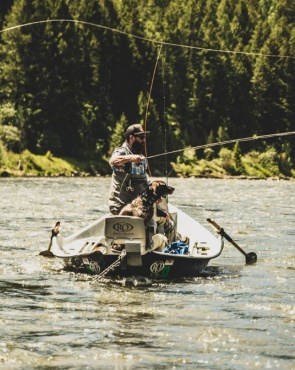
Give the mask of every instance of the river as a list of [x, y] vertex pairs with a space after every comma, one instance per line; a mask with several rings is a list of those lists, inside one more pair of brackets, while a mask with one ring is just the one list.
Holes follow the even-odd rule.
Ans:
[[108, 279], [98, 282], [88, 276], [65, 272], [59, 260], [39, 256], [40, 251], [47, 249], [52, 228], [56, 221], [61, 221], [60, 234], [66, 236], [107, 212], [107, 196], [110, 178], [40, 178], [0, 179], [1, 194], [0, 245], [0, 369], [111, 369], [168, 369], [294, 369], [295, 359], [295, 302], [294, 298], [295, 276], [295, 230], [294, 226], [295, 206], [295, 181], [258, 180], [169, 179], [169, 184], [177, 188], [169, 200], [214, 232], [213, 228], [205, 222], [208, 217], [216, 221], [247, 252], [256, 252], [259, 261], [254, 265], [245, 265], [245, 257], [226, 240], [223, 254], [209, 264], [202, 276], [171, 281], [152, 280], [140, 277]]

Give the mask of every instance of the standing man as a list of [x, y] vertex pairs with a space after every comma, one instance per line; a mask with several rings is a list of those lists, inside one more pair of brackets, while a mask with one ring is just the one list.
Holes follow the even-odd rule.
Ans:
[[143, 192], [148, 184], [147, 169], [147, 161], [143, 154], [146, 135], [150, 131], [143, 131], [141, 124], [133, 124], [126, 129], [125, 140], [121, 147], [117, 147], [113, 152], [111, 157], [109, 163], [113, 170], [109, 196], [109, 207], [112, 214], [117, 215], [126, 204], [131, 202], [136, 197]]
[[[147, 167], [147, 160], [143, 154], [146, 135], [150, 131], [143, 131], [141, 124], [133, 124], [126, 129], [125, 140], [121, 147], [116, 147], [110, 158], [109, 163], [113, 170], [109, 194], [109, 204], [110, 212], [114, 215], [118, 215], [123, 207], [139, 195], [144, 192], [148, 184]], [[154, 221], [158, 227], [163, 229], [163, 231], [170, 242], [174, 241], [182, 237], [177, 232], [174, 226], [174, 222], [171, 220], [169, 212], [156, 205]]]

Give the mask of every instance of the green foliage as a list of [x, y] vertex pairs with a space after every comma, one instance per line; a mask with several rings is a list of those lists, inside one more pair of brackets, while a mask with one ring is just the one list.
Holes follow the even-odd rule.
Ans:
[[[250, 176], [256, 176], [262, 178], [270, 177], [274, 177], [282, 175], [279, 166], [279, 156], [274, 148], [270, 147], [266, 152], [260, 153], [256, 151], [252, 151], [246, 154], [243, 159], [243, 163], [245, 168], [246, 174]], [[285, 172], [283, 175], [287, 175]]]
[[16, 125], [17, 123], [17, 112], [13, 103], [12, 102], [8, 102], [1, 105], [0, 106], [0, 124], [3, 125]]
[[1, 168], [5, 167], [5, 165], [7, 161], [7, 156], [5, 147], [1, 140], [0, 141], [0, 166]]
[[[125, 1], [67, 0], [53, 1], [31, 0], [5, 0], [0, 8], [0, 26], [13, 30], [0, 32], [0, 84], [0, 123], [9, 133], [2, 140], [6, 147], [18, 151], [28, 149], [31, 153], [42, 154], [50, 151], [57, 156], [69, 156], [82, 159], [102, 158], [109, 155], [113, 148], [124, 140], [124, 134], [127, 123], [139, 122], [146, 125], [151, 134], [146, 142], [149, 155], [212, 142], [263, 134], [290, 131], [294, 129], [295, 74], [294, 69], [294, 29], [295, 9], [294, 0], [268, 1], [224, 0], [189, 0], [185, 2], [151, 0]], [[235, 148], [231, 157], [225, 150], [204, 151], [204, 160], [214, 159], [214, 167], [221, 163], [231, 175], [245, 173], [245, 166], [252, 169], [250, 162], [242, 160], [248, 151], [264, 152], [268, 143], [252, 141], [241, 148]], [[258, 172], [266, 165], [274, 168], [269, 173], [276, 173], [276, 166], [291, 174], [295, 157], [295, 143], [287, 138], [281, 138], [274, 145], [278, 158], [278, 165], [272, 164], [265, 158], [260, 159]], [[161, 47], [155, 41], [164, 41], [153, 83], [146, 121], [146, 107], [155, 64]], [[150, 161], [153, 168], [163, 165], [163, 157]], [[185, 158], [183, 165], [195, 167], [201, 165]], [[44, 19], [70, 19], [70, 21], [43, 22]], [[25, 23], [32, 23], [29, 27], [14, 28]], [[174, 155], [171, 160], [181, 164]], [[88, 24], [74, 22], [81, 19]], [[112, 32], [111, 28], [124, 32]], [[282, 153], [288, 153], [289, 161]], [[190, 173], [187, 167], [182, 173]], [[217, 170], [210, 167], [206, 171]]]
[[213, 159], [214, 155], [214, 150], [210, 148], [206, 148], [204, 151], [204, 155], [205, 159], [210, 161], [211, 160]]
[[[45, 156], [35, 155], [30, 152], [30, 151], [26, 150], [20, 154], [19, 157], [22, 167], [22, 174], [28, 176], [50, 176], [61, 175], [70, 176], [78, 172], [76, 168], [66, 161], [55, 157], [48, 151]], [[15, 164], [20, 162], [15, 159], [12, 162], [11, 169], [12, 173], [16, 171]]]
[[238, 144], [236, 144], [233, 150], [223, 147], [219, 150], [218, 158], [213, 159], [211, 158], [198, 160], [193, 150], [182, 157], [178, 157], [176, 163], [171, 163], [174, 170], [178, 176], [186, 177], [190, 176], [213, 177], [240, 176], [245, 177], [252, 177], [264, 179], [270, 177], [277, 177], [281, 178], [290, 177], [294, 177], [294, 171], [291, 165], [290, 158], [287, 153], [283, 153], [279, 156], [273, 147], [269, 147], [265, 152], [261, 153], [254, 150], [244, 155], [242, 155]]
[[109, 155], [111, 155], [114, 149], [117, 147], [121, 146], [121, 145], [125, 139], [125, 133], [128, 126], [128, 123], [125, 114], [123, 113], [119, 120], [116, 124], [115, 128], [111, 136], [110, 145]]
[[217, 135], [217, 141], [222, 142], [228, 140], [229, 138], [227, 131], [227, 129], [225, 127], [221, 126], [218, 128]]
[[242, 158], [242, 154], [240, 146], [238, 142], [237, 142], [234, 147], [232, 156], [233, 158], [234, 165], [235, 169], [235, 174], [242, 174], [244, 170], [241, 158]]
[[222, 147], [219, 152], [219, 156], [221, 165], [221, 167], [225, 169], [225, 170], [228, 174], [233, 175], [235, 174], [235, 167], [233, 157], [233, 152], [227, 148], [226, 147]]
[[3, 144], [8, 150], [12, 150], [16, 152], [18, 152], [20, 147], [21, 136], [20, 132], [18, 128], [14, 126], [4, 125], [0, 125], [0, 140]]
[[177, 158], [176, 162], [177, 163], [173, 162], [171, 164], [175, 172], [180, 176], [186, 177], [189, 176], [192, 171], [192, 167], [197, 163], [197, 158], [196, 153], [194, 149], [189, 149], [185, 151], [184, 151], [182, 155], [178, 157]]
[[22, 134], [18, 126], [18, 115], [14, 105], [10, 102], [0, 104], [0, 140], [7, 150], [12, 150], [18, 152], [21, 148], [21, 140]]

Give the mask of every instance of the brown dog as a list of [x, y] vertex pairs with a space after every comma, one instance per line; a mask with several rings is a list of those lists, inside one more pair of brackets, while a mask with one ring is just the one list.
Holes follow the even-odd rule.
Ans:
[[154, 203], [162, 197], [166, 195], [174, 193], [175, 188], [169, 186], [163, 181], [154, 181], [149, 185], [148, 185], [146, 189], [142, 194], [138, 196], [130, 203], [123, 207], [119, 215], [128, 215], [140, 217], [144, 220], [145, 225], [147, 225], [152, 217], [154, 211], [153, 207]]

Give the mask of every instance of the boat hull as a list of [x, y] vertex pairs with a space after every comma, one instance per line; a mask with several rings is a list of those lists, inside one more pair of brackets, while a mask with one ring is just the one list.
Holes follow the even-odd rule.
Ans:
[[[218, 257], [223, 249], [223, 238], [215, 236], [190, 216], [170, 204], [169, 210], [173, 215], [179, 233], [188, 237], [189, 242], [186, 246], [186, 250], [167, 252], [162, 243], [164, 236], [155, 232], [150, 235], [142, 220], [138, 217], [106, 215], [68, 237], [63, 240], [59, 235], [52, 238], [52, 246], [51, 250], [54, 256], [62, 259], [67, 270], [99, 276], [113, 275], [128, 276], [137, 275], [162, 278], [196, 276], [202, 273], [212, 258]], [[120, 246], [119, 251], [113, 246]]]
[[[128, 256], [122, 258], [119, 265], [115, 268], [108, 271], [108, 276], [115, 276], [119, 275], [124, 277], [128, 276], [139, 275], [149, 277], [158, 278], [194, 276], [201, 274], [208, 264], [211, 258], [198, 258], [190, 256], [175, 255], [150, 251], [141, 257], [141, 263], [135, 266], [128, 263]], [[86, 273], [92, 275], [100, 275], [108, 268], [118, 260], [120, 256], [116, 255], [103, 255], [100, 251], [96, 251], [90, 254], [72, 256], [63, 258], [66, 269], [78, 273]]]

